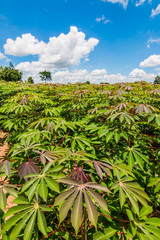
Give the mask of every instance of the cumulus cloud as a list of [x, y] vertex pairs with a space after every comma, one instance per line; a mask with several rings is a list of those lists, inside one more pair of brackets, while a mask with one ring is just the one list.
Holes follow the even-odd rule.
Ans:
[[40, 61], [33, 61], [31, 62], [22, 62], [17, 65], [16, 68], [17, 69], [24, 73], [40, 73], [38, 72], [46, 70], [48, 71], [52, 71], [54, 70], [54, 66], [41, 63]]
[[123, 8], [126, 9], [128, 4], [129, 0], [101, 0], [104, 2], [110, 2], [114, 4], [117, 3], [122, 4]]
[[22, 57], [24, 56], [31, 55], [38, 55], [42, 53], [46, 45], [43, 41], [40, 41], [39, 43], [38, 39], [37, 39], [29, 33], [27, 34], [22, 34], [22, 36], [21, 37], [17, 37], [15, 41], [9, 38], [4, 45], [5, 54]]
[[[96, 69], [90, 72], [85, 69], [81, 69], [71, 70], [71, 71], [67, 69], [65, 70], [58, 70], [52, 71], [52, 78], [54, 83], [66, 83], [71, 82], [69, 83], [84, 82], [89, 81], [92, 83], [108, 82], [110, 83], [123, 82], [127, 81], [127, 77], [120, 74], [121, 73], [113, 74], [108, 74], [106, 70], [107, 69]], [[27, 70], [27, 64], [24, 68], [25, 71], [23, 76], [25, 81], [29, 75], [33, 77], [35, 82], [40, 82], [39, 74], [38, 76], [39, 71], [42, 71], [47, 68], [44, 68], [43, 70], [43, 66], [37, 65], [36, 64], [33, 66], [33, 71], [31, 72], [29, 72], [30, 68], [31, 70], [30, 65]], [[21, 67], [21, 71], [23, 68], [23, 66], [24, 65], [19, 65], [19, 68]], [[16, 67], [17, 69], [18, 67], [18, 66]], [[35, 70], [36, 68], [36, 72]]]
[[140, 67], [143, 67], [141, 68], [146, 67], [155, 67], [160, 65], [160, 55], [152, 54], [154, 55], [152, 55], [140, 63]]
[[136, 68], [131, 72], [129, 74], [129, 80], [132, 81], [144, 81], [142, 80], [147, 81], [153, 81], [156, 76], [157, 75], [150, 73], [146, 73], [144, 70]]
[[156, 9], [152, 9], [151, 17], [155, 17], [156, 15], [160, 14], [160, 4], [159, 4]]
[[33, 65], [40, 66], [44, 65], [50, 68], [63, 68], [71, 66], [75, 64], [79, 64], [81, 59], [85, 59], [88, 60], [89, 53], [93, 50], [96, 45], [98, 44], [99, 40], [95, 38], [90, 38], [87, 40], [84, 38], [86, 37], [84, 33], [80, 31], [75, 27], [71, 26], [68, 34], [61, 33], [58, 37], [50, 37], [48, 43], [44, 43], [43, 41], [40, 41], [30, 34], [23, 34], [22, 37], [17, 37], [15, 41], [11, 39], [7, 39], [5, 46], [4, 44], [5, 53], [10, 55], [17, 56], [38, 55], [39, 59], [37, 62], [27, 63], [22, 64], [17, 67], [22, 67], [25, 65], [33, 67]]
[[126, 81], [126, 76], [124, 76], [118, 73], [119, 74], [113, 74], [111, 75], [107, 74], [107, 73], [106, 69], [96, 69], [90, 72], [89, 72], [86, 70], [80, 70], [68, 71], [70, 70], [63, 71], [59, 71], [53, 74], [53, 78], [55, 82], [63, 83], [72, 82], [70, 83], [81, 82], [89, 81], [92, 83], [108, 82], [110, 83]]

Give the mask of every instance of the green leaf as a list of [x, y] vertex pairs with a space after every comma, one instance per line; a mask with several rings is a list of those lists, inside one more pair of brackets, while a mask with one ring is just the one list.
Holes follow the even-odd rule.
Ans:
[[111, 227], [107, 227], [109, 228], [105, 228], [104, 231], [106, 239], [109, 239], [118, 231], [114, 229]]
[[108, 212], [109, 212], [109, 210], [106, 202], [101, 196], [101, 195], [95, 192], [90, 189], [87, 188], [87, 190], [94, 199], [102, 209]]
[[154, 218], [149, 218], [145, 219], [145, 222], [149, 224], [154, 225], [158, 227], [160, 227], [160, 218], [158, 218], [152, 217]]
[[106, 143], [108, 143], [110, 141], [114, 134], [114, 132], [109, 132], [106, 136]]
[[0, 210], [1, 208], [4, 212], [6, 207], [7, 202], [6, 197], [2, 189], [0, 187]]
[[93, 234], [93, 240], [106, 240], [106, 239], [105, 235], [101, 232], [97, 232]]
[[74, 188], [63, 192], [57, 197], [56, 198], [54, 204], [54, 206], [60, 205], [63, 201], [73, 193], [76, 189], [77, 188]]
[[116, 143], [118, 143], [120, 139], [120, 134], [117, 132], [115, 132], [114, 136]]
[[74, 204], [71, 214], [71, 222], [73, 227], [74, 227], [76, 234], [77, 236], [77, 234], [82, 222], [82, 212], [83, 214], [82, 209], [82, 192], [81, 190]]
[[29, 203], [28, 199], [22, 196], [17, 197], [16, 200], [15, 198], [13, 202], [16, 204], [29, 204]]
[[134, 158], [132, 154], [132, 151], [129, 151], [128, 160], [128, 164], [131, 169], [133, 168], [134, 164], [135, 160], [134, 162]]
[[26, 240], [30, 240], [32, 237], [32, 233], [34, 228], [36, 217], [36, 212], [34, 212], [34, 213], [29, 221], [26, 226], [24, 233], [23, 239]]
[[28, 192], [28, 197], [29, 201], [31, 201], [34, 195], [37, 190], [37, 187], [39, 183], [39, 180], [37, 180], [31, 187]]
[[153, 211], [153, 208], [150, 206], [146, 207], [148, 208], [142, 207], [142, 209], [140, 211], [140, 218], [146, 217], [148, 215]]
[[35, 178], [31, 179], [25, 183], [20, 193], [22, 193], [28, 189], [28, 188], [38, 179]]
[[18, 197], [17, 191], [15, 189], [7, 187], [4, 187], [4, 188], [9, 194], [15, 198]]
[[53, 211], [51, 208], [45, 205], [39, 205], [39, 208], [43, 211], [49, 212]]
[[50, 178], [46, 177], [45, 176], [45, 180], [49, 188], [54, 191], [59, 193], [60, 192], [59, 189], [59, 184], [57, 182]]
[[59, 224], [65, 219], [68, 213], [68, 212], [72, 205], [78, 193], [78, 188], [63, 204], [60, 209], [59, 213], [59, 217], [60, 221], [59, 219]]
[[128, 189], [125, 189], [125, 193], [126, 193], [134, 209], [137, 214], [138, 216], [139, 214], [139, 207], [137, 202], [130, 194], [127, 190]]
[[38, 227], [41, 232], [46, 236], [47, 236], [47, 231], [46, 230], [47, 228], [46, 219], [43, 213], [44, 212], [41, 212], [38, 208]]
[[14, 206], [9, 209], [5, 215], [5, 217], [7, 217], [14, 214], [27, 209], [32, 208], [32, 206], [30, 205], [21, 205], [19, 206]]
[[138, 155], [136, 152], [132, 151], [133, 154], [137, 163], [142, 170], [143, 170], [143, 161]]
[[121, 210], [125, 202], [125, 194], [121, 186], [119, 189], [119, 197], [121, 208]]
[[33, 214], [31, 213], [29, 214], [28, 214], [25, 216], [24, 216], [22, 220], [17, 223], [19, 224], [16, 224], [16, 225], [13, 229], [10, 235], [10, 239], [15, 240], [16, 240], [19, 234], [24, 227], [25, 227], [26, 223], [31, 216]]
[[87, 209], [88, 215], [88, 217], [90, 221], [95, 227], [95, 228], [97, 227], [98, 215], [97, 210], [91, 199], [85, 191], [84, 189], [84, 191], [85, 201]]
[[30, 209], [27, 209], [27, 210], [20, 212], [20, 213], [13, 216], [8, 219], [3, 228], [3, 232], [2, 233], [6, 232], [8, 230], [14, 225], [21, 219], [30, 213]]
[[42, 199], [46, 202], [47, 202], [48, 193], [48, 189], [45, 182], [43, 178], [42, 178], [38, 188], [38, 192]]

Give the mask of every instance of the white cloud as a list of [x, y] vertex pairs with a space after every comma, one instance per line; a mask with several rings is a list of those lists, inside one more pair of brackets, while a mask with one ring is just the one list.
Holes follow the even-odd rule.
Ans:
[[126, 9], [128, 4], [129, 0], [100, 0], [104, 2], [109, 2], [114, 3], [112, 4], [118, 3], [122, 4], [123, 8]]
[[112, 22], [108, 19], [107, 20], [103, 14], [102, 17], [96, 18], [95, 21], [98, 22], [103, 22], [105, 24], [110, 23], [108, 22]]
[[107, 73], [106, 69], [96, 69], [90, 72], [89, 72], [86, 70], [80, 70], [68, 71], [70, 70], [63, 71], [59, 71], [53, 74], [53, 81], [61, 83], [65, 83], [69, 82], [73, 83], [78, 82], [83, 82], [90, 81], [91, 83], [110, 82], [110, 83], [126, 81], [126, 76], [122, 76], [121, 74], [113, 74], [111, 75], [107, 74]]
[[160, 65], [160, 55], [159, 55], [154, 54], [152, 55], [140, 63], [140, 67], [155, 67]]
[[155, 17], [156, 15], [160, 14], [160, 4], [159, 4], [156, 9], [152, 9], [151, 17]]
[[105, 16], [103, 14], [102, 17], [96, 18], [95, 21], [98, 22], [105, 20]]
[[39, 42], [38, 39], [37, 39], [29, 33], [27, 34], [22, 34], [22, 37], [17, 37], [15, 41], [9, 38], [4, 45], [5, 54], [22, 57], [22, 56], [33, 55], [38, 55], [42, 53], [46, 45], [43, 41]]
[[136, 6], [136, 7], [141, 5], [145, 3], [147, 1], [145, 0], [139, 0], [139, 2], [137, 2], [135, 6]]
[[0, 60], [5, 59], [6, 59], [6, 56], [2, 53], [0, 51]]
[[[7, 39], [5, 46], [4, 44], [5, 53], [15, 56], [38, 55], [39, 59], [37, 63], [36, 62], [28, 63], [23, 63], [28, 66], [33, 67], [33, 65], [40, 66], [44, 65], [50, 68], [63, 68], [71, 66], [75, 64], [79, 64], [81, 59], [88, 59], [88, 55], [94, 48], [98, 44], [99, 40], [95, 38], [89, 38], [87, 41], [85, 38], [85, 34], [77, 29], [77, 27], [71, 26], [69, 34], [61, 34], [57, 37], [50, 37], [49, 42], [45, 43], [36, 39], [35, 37], [30, 34], [23, 34], [22, 37], [17, 37], [15, 41], [11, 39]], [[22, 64], [19, 66], [22, 67]]]
[[157, 75], [150, 73], [146, 73], [144, 70], [136, 68], [131, 72], [129, 74], [129, 80], [132, 81], [144, 81], [142, 80], [147, 81], [153, 81], [156, 76]]
[[150, 48], [150, 44], [155, 43], [159, 44], [160, 42], [160, 38], [154, 39], [151, 37], [147, 42], [147, 47]]
[[32, 61], [31, 63], [29, 62], [22, 62], [17, 65], [16, 68], [17, 69], [23, 72], [24, 73], [40, 73], [38, 72], [46, 70], [49, 71], [53, 71], [54, 69], [55, 68], [51, 65], [44, 64], [39, 61]]
[[[71, 82], [69, 83], [84, 82], [89, 81], [92, 83], [108, 82], [110, 83], [123, 82], [127, 81], [127, 77], [120, 74], [121, 73], [113, 74], [107, 74], [107, 73], [106, 69], [96, 69], [90, 72], [89, 73], [86, 69], [74, 70], [70, 71], [67, 69], [65, 70], [61, 70], [52, 72], [52, 75], [53, 83], [66, 83]], [[19, 64], [19, 66], [15, 67], [17, 68], [19, 67], [20, 70], [23, 70], [23, 66], [25, 71], [22, 79], [27, 79], [28, 76], [32, 76], [35, 82], [40, 82], [40, 79], [38, 74], [40, 70], [41, 71], [42, 71], [47, 68], [44, 68], [43, 70], [43, 66], [37, 65], [32, 65], [32, 72], [28, 72], [31, 68], [29, 65], [27, 69], [27, 64], [24, 66]]]

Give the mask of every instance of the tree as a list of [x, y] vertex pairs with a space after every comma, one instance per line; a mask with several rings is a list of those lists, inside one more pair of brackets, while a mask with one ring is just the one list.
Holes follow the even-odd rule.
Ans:
[[160, 76], [156, 76], [154, 82], [154, 84], [160, 84]]
[[11, 62], [9, 67], [3, 67], [5, 68], [1, 67], [0, 70], [0, 80], [3, 80], [8, 82], [11, 81], [18, 82], [16, 81], [21, 81], [22, 76], [22, 72], [19, 72], [19, 70], [14, 68], [13, 64]]
[[27, 80], [27, 83], [34, 83], [34, 81], [32, 77], [30, 75]]
[[46, 81], [51, 81], [52, 80], [51, 73], [51, 72], [44, 70], [46, 71], [39, 72], [40, 77], [43, 82], [44, 80], [46, 84]]
[[90, 81], [87, 81], [84, 83], [89, 84], [90, 84]]

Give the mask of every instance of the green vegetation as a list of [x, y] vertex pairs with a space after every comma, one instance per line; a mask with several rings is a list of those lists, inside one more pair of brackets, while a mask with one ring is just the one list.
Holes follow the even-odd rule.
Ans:
[[46, 84], [47, 81], [51, 81], [52, 79], [51, 72], [44, 70], [46, 71], [39, 72], [39, 75], [42, 81], [45, 81]]
[[7, 81], [8, 82], [16, 82], [21, 81], [22, 77], [22, 73], [20, 72], [18, 71], [20, 70], [15, 69], [12, 63], [10, 63], [9, 67], [4, 67], [4, 69], [1, 65], [0, 68], [0, 81], [3, 80]]
[[34, 83], [34, 81], [32, 77], [30, 75], [27, 80], [27, 83]]
[[154, 79], [154, 84], [160, 84], [160, 76], [156, 76], [155, 81]]
[[[0, 129], [6, 134], [2, 140], [8, 142], [10, 149], [6, 156], [1, 159], [1, 177], [5, 176], [4, 181], [0, 180], [0, 215], [1, 227], [0, 232], [5, 240], [14, 240], [18, 239], [31, 240], [51, 239], [70, 240], [74, 239], [85, 240], [104, 240], [108, 239], [115, 240], [158, 240], [160, 233], [160, 164], [159, 160], [160, 152], [160, 90], [157, 85], [142, 82], [130, 84], [105, 84], [101, 85], [89, 84], [71, 84], [67, 85], [45, 84], [32, 85], [25, 83], [8, 83], [0, 81]], [[6, 210], [6, 201], [9, 195], [14, 196], [16, 206]]]

